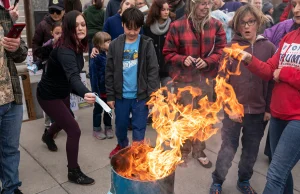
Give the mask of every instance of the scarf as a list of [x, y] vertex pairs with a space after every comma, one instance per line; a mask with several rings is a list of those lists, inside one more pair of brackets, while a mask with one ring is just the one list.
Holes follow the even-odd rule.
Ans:
[[171, 23], [171, 19], [169, 17], [164, 23], [160, 24], [159, 24], [157, 20], [151, 25], [150, 24], [150, 29], [153, 34], [158, 35], [162, 35], [164, 34], [168, 31], [170, 23]]

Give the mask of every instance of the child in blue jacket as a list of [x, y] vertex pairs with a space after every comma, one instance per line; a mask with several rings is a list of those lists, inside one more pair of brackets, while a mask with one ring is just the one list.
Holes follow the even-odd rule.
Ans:
[[[106, 52], [108, 51], [109, 45], [111, 41], [111, 37], [108, 33], [104, 32], [99, 32], [94, 35], [92, 42], [94, 46], [100, 51], [95, 57], [90, 59], [90, 63], [89, 67], [91, 87], [93, 92], [97, 93], [100, 98], [106, 103], [105, 75], [106, 57]], [[108, 113], [104, 112], [103, 120], [104, 124], [104, 131], [101, 125], [102, 114], [103, 110], [102, 107], [95, 102], [93, 113], [93, 136], [98, 139], [102, 140], [107, 138], [110, 139], [114, 137], [114, 134], [112, 128], [111, 119]]]

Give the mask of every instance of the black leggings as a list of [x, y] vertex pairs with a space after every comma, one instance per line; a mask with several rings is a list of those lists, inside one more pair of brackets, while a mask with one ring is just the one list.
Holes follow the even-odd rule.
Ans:
[[51, 118], [55, 121], [51, 126], [48, 131], [50, 136], [52, 136], [63, 129], [67, 134], [67, 139], [66, 148], [68, 163], [68, 168], [75, 168], [79, 166], [78, 163], [79, 140], [80, 139], [81, 131], [78, 124], [71, 113], [70, 108], [70, 96], [66, 97], [68, 98], [63, 99], [47, 100], [43, 100], [39, 97], [37, 97], [39, 103], [41, 107], [45, 112]]

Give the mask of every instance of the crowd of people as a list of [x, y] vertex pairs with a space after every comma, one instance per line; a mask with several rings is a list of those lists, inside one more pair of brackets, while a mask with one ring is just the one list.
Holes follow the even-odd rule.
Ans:
[[[92, 137], [100, 140], [116, 138], [116, 146], [107, 157], [111, 158], [122, 149], [130, 146], [127, 131], [131, 129], [133, 142], [143, 142], [147, 125], [149, 112], [152, 108], [147, 106], [150, 95], [161, 87], [167, 87], [168, 91], [176, 93], [181, 87], [190, 86], [202, 89], [202, 95], [193, 99], [189, 93], [183, 93], [178, 101], [183, 106], [191, 104], [194, 109], [199, 108], [198, 100], [206, 96], [211, 101], [215, 100], [213, 85], [216, 75], [225, 76], [228, 84], [232, 85], [239, 103], [244, 106], [244, 115], [224, 113], [223, 125], [221, 129], [221, 145], [212, 175], [212, 182], [209, 194], [221, 194], [224, 181], [239, 146], [241, 132], [242, 153], [240, 158], [237, 185], [237, 189], [243, 194], [256, 194], [250, 183], [260, 144], [265, 131], [268, 130], [265, 154], [269, 157], [270, 163], [267, 175], [267, 181], [263, 194], [293, 194], [293, 180], [291, 171], [300, 159], [300, 91], [300, 0], [284, 1], [275, 8], [272, 3], [260, 0], [240, 1], [202, 0], [110, 0], [104, 10], [104, 0], [93, 0], [83, 6], [79, 0], [49, 0], [48, 13], [36, 28], [32, 44], [35, 65], [44, 70], [37, 89], [37, 100], [45, 114], [45, 128], [42, 139], [50, 151], [56, 152], [58, 148], [54, 140], [59, 131], [64, 130], [67, 135], [66, 147], [68, 180], [79, 185], [92, 185], [96, 181], [82, 172], [78, 163], [79, 145], [81, 130], [70, 107], [70, 93], [83, 97], [87, 103], [94, 104]], [[20, 154], [18, 149], [22, 119], [22, 95], [16, 69], [15, 63], [23, 61], [27, 55], [27, 47], [21, 38], [9, 38], [5, 36], [18, 17], [17, 1], [13, 6], [8, 0], [0, 0], [0, 34], [1, 38], [0, 49], [0, 141], [0, 155], [2, 194], [21, 194], [18, 173]], [[188, 166], [188, 156], [192, 151], [192, 156], [203, 168], [211, 168], [214, 164], [205, 154], [206, 143], [188, 138], [181, 147], [182, 162], [181, 167]], [[220, 62], [225, 56], [223, 49], [237, 43], [248, 48], [239, 51], [240, 55], [233, 55], [226, 65], [226, 70], [220, 71]], [[91, 90], [82, 83], [80, 74], [84, 66], [83, 53], [89, 52], [89, 71]], [[115, 112], [115, 130], [111, 118], [95, 101], [98, 95]], [[225, 72], [235, 72], [238, 67], [239, 59], [242, 59], [239, 76], [234, 75], [226, 76]]]

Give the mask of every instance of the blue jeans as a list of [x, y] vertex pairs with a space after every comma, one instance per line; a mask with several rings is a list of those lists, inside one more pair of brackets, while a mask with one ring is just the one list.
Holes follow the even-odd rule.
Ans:
[[[224, 115], [223, 126], [221, 130], [222, 142], [221, 148], [218, 154], [216, 164], [216, 168], [212, 175], [213, 183], [218, 184], [223, 184], [229, 169], [231, 166], [239, 144], [240, 134], [242, 130], [243, 134], [241, 139], [242, 145], [242, 152], [238, 167], [239, 169], [238, 174], [240, 182], [245, 181], [249, 181], [253, 174], [253, 167], [256, 161], [259, 149], [260, 142], [264, 134], [264, 123], [263, 119], [264, 117], [264, 113], [260, 114], [245, 114], [244, 118], [242, 123], [238, 123], [231, 120], [230, 119], [227, 114]], [[241, 130], [242, 126], [244, 128]]]
[[115, 104], [115, 111], [116, 117], [115, 121], [116, 131], [116, 135], [118, 140], [118, 144], [123, 148], [128, 146], [129, 142], [129, 141], [127, 137], [127, 133], [129, 122], [129, 116], [131, 112], [132, 114], [132, 130], [133, 138], [132, 136], [133, 141], [142, 141], [144, 140], [147, 123], [148, 112], [148, 108], [145, 100], [130, 99], [126, 99], [122, 98], [124, 99], [116, 99]]
[[285, 121], [278, 119], [272, 117], [270, 121], [269, 135], [271, 148], [272, 157], [272, 161], [269, 168], [267, 175], [267, 182], [263, 194], [293, 194], [293, 180], [292, 176], [291, 171], [300, 159], [300, 120]]
[[21, 186], [21, 182], [19, 180], [19, 173], [18, 171], [20, 159], [19, 142], [23, 113], [23, 109], [22, 105], [17, 105], [13, 103], [8, 103], [0, 106], [0, 179], [2, 183], [3, 191], [2, 189], [3, 194], [13, 194], [14, 190]]

